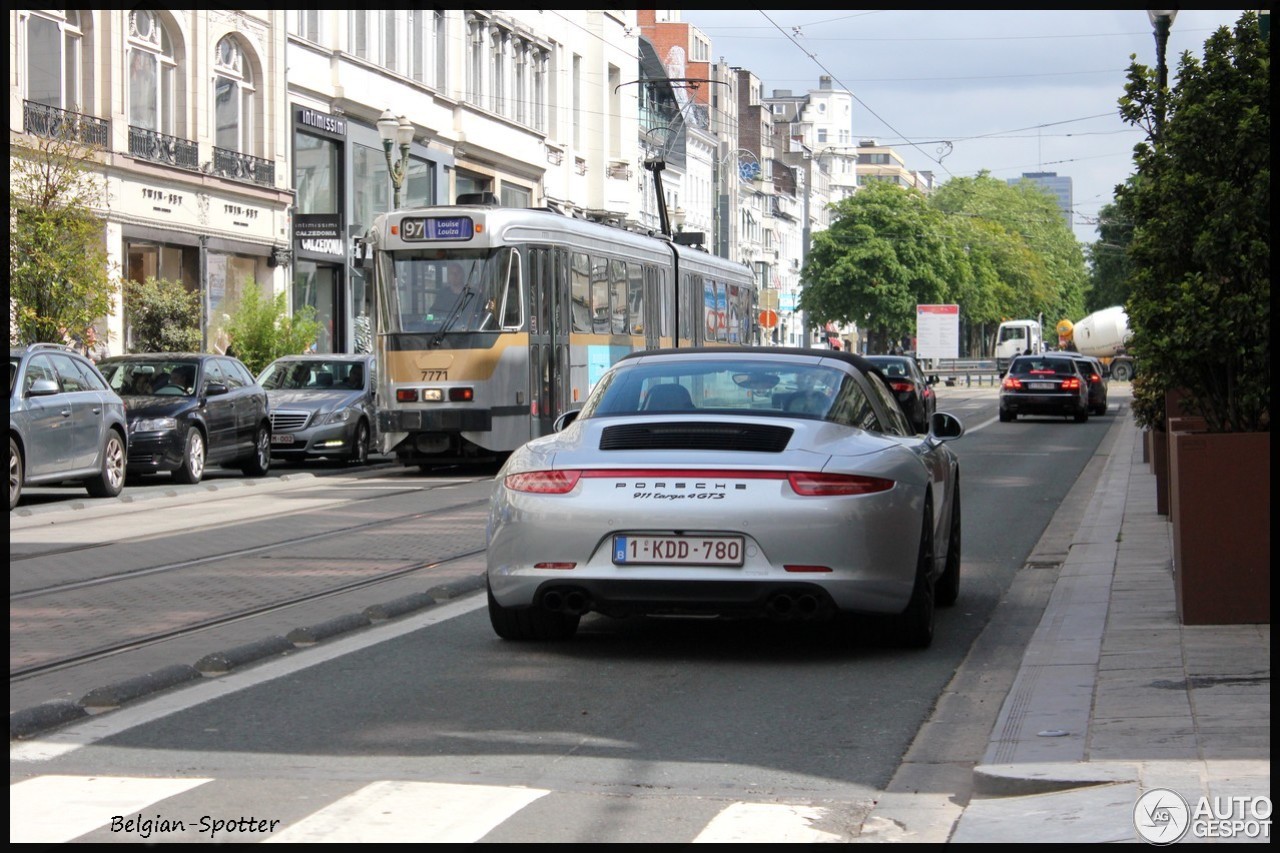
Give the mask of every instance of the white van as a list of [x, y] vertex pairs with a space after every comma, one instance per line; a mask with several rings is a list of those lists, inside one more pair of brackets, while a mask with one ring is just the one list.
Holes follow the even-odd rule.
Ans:
[[1041, 323], [1036, 320], [1009, 320], [1001, 323], [996, 334], [995, 354], [996, 366], [999, 373], [1003, 375], [1012, 359], [1018, 355], [1029, 354], [1039, 354], [1044, 352], [1043, 334]]

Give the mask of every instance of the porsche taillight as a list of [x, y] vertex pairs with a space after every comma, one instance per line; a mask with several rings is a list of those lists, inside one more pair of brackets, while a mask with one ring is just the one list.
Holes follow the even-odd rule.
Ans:
[[504, 486], [511, 491], [541, 494], [566, 494], [575, 487], [581, 475], [579, 470], [547, 470], [545, 471], [535, 471], [513, 474], [504, 478]]
[[894, 486], [894, 481], [888, 479], [858, 475], [800, 472], [793, 472], [788, 475], [788, 482], [795, 493], [802, 496], [827, 496], [860, 495], [886, 491]]

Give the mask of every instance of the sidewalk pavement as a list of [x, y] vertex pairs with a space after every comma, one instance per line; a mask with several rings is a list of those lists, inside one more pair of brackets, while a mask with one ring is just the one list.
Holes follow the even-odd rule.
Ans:
[[[1204, 823], [1194, 819], [1202, 797], [1216, 809], [1215, 818], [1246, 818], [1236, 841], [1270, 841], [1270, 625], [1182, 626], [1176, 611], [1170, 522], [1156, 512], [1156, 479], [1143, 459], [1141, 435], [1128, 411], [1120, 411], [1117, 440], [1062, 565], [1045, 610], [995, 724], [983, 762], [973, 769], [973, 794], [951, 831], [950, 842], [1169, 842], [1186, 825], [1185, 841], [1205, 839]], [[1143, 836], [1134, 824], [1138, 797], [1159, 788], [1178, 793], [1191, 813], [1180, 817], [1176, 799], [1164, 793], [1145, 797], [1138, 821], [1149, 831]], [[1250, 815], [1248, 802], [1228, 805], [1226, 798], [1265, 797], [1265, 813]], [[1173, 811], [1149, 808], [1155, 802]]]

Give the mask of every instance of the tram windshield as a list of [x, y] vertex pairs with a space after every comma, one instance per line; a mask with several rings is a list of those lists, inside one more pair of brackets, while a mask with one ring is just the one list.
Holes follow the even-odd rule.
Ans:
[[386, 332], [431, 333], [493, 331], [520, 325], [519, 254], [510, 248], [490, 250], [455, 250], [401, 251], [388, 253], [381, 258], [382, 317]]

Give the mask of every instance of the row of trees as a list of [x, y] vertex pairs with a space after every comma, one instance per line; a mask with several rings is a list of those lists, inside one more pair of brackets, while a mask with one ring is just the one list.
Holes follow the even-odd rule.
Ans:
[[853, 323], [870, 335], [875, 347], [915, 334], [916, 304], [960, 304], [963, 333], [969, 353], [981, 355], [989, 350], [988, 336], [1003, 318], [1043, 316], [1047, 325], [1085, 314], [1089, 278], [1082, 249], [1072, 233], [1053, 195], [1028, 180], [1012, 185], [983, 173], [976, 177], [951, 179], [927, 197], [921, 192], [886, 183], [872, 183], [832, 206], [830, 228], [813, 236], [800, 305], [815, 322]]
[[1186, 52], [1180, 59], [1174, 87], [1160, 92], [1156, 71], [1132, 60], [1119, 115], [1149, 136], [1134, 149], [1134, 172], [1100, 213], [1099, 240], [1080, 251], [1050, 196], [1025, 183], [1014, 187], [986, 176], [950, 180], [928, 198], [915, 191], [873, 184], [833, 206], [831, 228], [814, 236], [800, 305], [816, 322], [856, 323], [881, 343], [911, 335], [916, 303], [959, 303], [970, 353], [986, 352], [982, 329], [1004, 317], [1043, 315], [1048, 323], [1118, 304], [1125, 305], [1133, 335], [1129, 348], [1140, 364], [1133, 408], [1143, 426], [1162, 429], [1166, 391], [1178, 391], [1212, 431], [1270, 431], [1270, 35], [1256, 12], [1246, 11], [1232, 28], [1221, 28], [1206, 41], [1202, 59]]
[[[197, 351], [203, 346], [200, 294], [179, 282], [151, 279], [141, 282], [125, 281], [122, 294], [117, 267], [110, 260], [104, 238], [102, 212], [110, 207], [102, 153], [81, 141], [87, 137], [74, 116], [69, 116], [46, 137], [22, 137], [13, 143], [10, 160], [10, 287], [11, 343], [90, 341], [96, 336], [95, 323], [114, 312], [117, 298], [122, 296], [131, 332], [131, 349], [138, 352]], [[240, 301], [230, 309], [228, 332], [235, 353], [255, 374], [278, 356], [302, 352], [316, 340], [321, 327], [310, 305], [289, 315], [284, 293], [269, 298], [250, 280]]]

